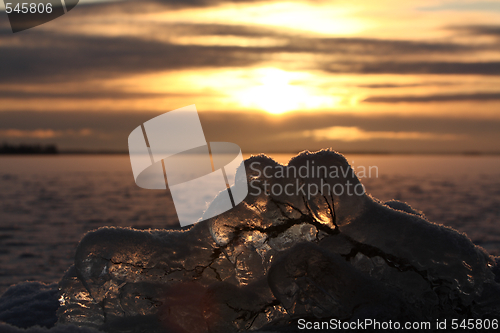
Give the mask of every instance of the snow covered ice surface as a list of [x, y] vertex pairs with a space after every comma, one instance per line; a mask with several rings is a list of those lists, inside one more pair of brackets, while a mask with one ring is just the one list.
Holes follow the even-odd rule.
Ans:
[[[184, 230], [159, 230], [143, 231], [125, 228], [102, 228], [87, 234], [78, 245], [74, 263], [60, 283], [61, 305], [58, 311], [58, 325], [76, 325], [109, 332], [217, 332], [270, 331], [287, 332], [297, 330], [297, 320], [302, 317], [312, 320], [335, 318], [346, 321], [366, 318], [397, 321], [432, 321], [449, 318], [498, 318], [500, 314], [500, 285], [497, 281], [498, 268], [494, 258], [457, 231], [428, 221], [423, 214], [398, 201], [382, 202], [366, 194], [352, 194], [360, 180], [351, 172], [341, 172], [338, 177], [324, 174], [303, 176], [283, 171], [312, 166], [351, 171], [344, 156], [325, 150], [315, 153], [302, 153], [290, 161], [287, 168], [262, 155], [245, 160], [246, 176], [250, 187], [248, 197], [234, 209]], [[325, 188], [325, 183], [338, 190], [318, 193], [317, 188]], [[235, 186], [246, 186], [239, 172]], [[207, 210], [216, 209], [217, 197]], [[287, 193], [273, 190], [287, 188]]]

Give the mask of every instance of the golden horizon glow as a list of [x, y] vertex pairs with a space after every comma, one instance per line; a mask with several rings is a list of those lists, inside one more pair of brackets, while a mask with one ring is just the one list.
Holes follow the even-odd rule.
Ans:
[[349, 142], [356, 141], [363, 141], [375, 139], [400, 139], [427, 140], [431, 139], [436, 140], [457, 140], [464, 137], [459, 135], [442, 134], [419, 132], [397, 131], [366, 131], [354, 126], [335, 126], [326, 128], [314, 130], [303, 131], [301, 136], [312, 138], [317, 141], [328, 140], [336, 140]]

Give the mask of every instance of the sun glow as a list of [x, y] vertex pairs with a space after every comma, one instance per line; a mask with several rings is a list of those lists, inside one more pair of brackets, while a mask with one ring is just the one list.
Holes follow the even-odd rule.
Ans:
[[[220, 14], [227, 18], [237, 18], [239, 25], [242, 20], [248, 23], [264, 25], [283, 27], [324, 34], [334, 34], [347, 35], [357, 33], [367, 29], [367, 22], [357, 19], [354, 14], [356, 10], [354, 6], [349, 6], [345, 5], [341, 8], [329, 5], [321, 4], [310, 5], [310, 3], [296, 2], [284, 2], [274, 3], [263, 2], [237, 9], [236, 15], [227, 15], [229, 11], [235, 11], [234, 7], [221, 10]], [[217, 11], [212, 14], [216, 15]]]
[[296, 83], [308, 78], [306, 73], [294, 73], [285, 71], [275, 68], [260, 68], [255, 71], [255, 86], [245, 89], [240, 92], [236, 93], [236, 97], [243, 106], [253, 108], [257, 108], [273, 114], [279, 114], [290, 111], [297, 110], [312, 109], [324, 107], [333, 107], [341, 101], [341, 98], [336, 96], [318, 96], [309, 88]]
[[160, 22], [192, 22], [210, 24], [218, 24], [222, 22], [227, 25], [235, 25], [250, 24], [258, 26], [275, 27], [318, 34], [349, 35], [358, 34], [371, 28], [373, 24], [369, 20], [358, 17], [358, 12], [365, 7], [349, 3], [333, 5], [329, 3], [294, 1], [273, 2], [267, 1], [233, 3], [216, 6], [207, 11], [205, 7], [195, 9], [191, 8], [145, 15], [144, 20]]

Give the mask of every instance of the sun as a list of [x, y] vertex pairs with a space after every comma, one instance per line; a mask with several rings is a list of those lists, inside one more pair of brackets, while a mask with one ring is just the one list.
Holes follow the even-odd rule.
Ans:
[[305, 87], [297, 82], [308, 79], [307, 74], [303, 73], [289, 72], [275, 68], [260, 68], [255, 70], [253, 74], [255, 86], [243, 90], [235, 95], [241, 105], [250, 108], [257, 108], [273, 114], [280, 114], [291, 111], [305, 109], [316, 108], [322, 106], [332, 106], [332, 99], [320, 96], [315, 96], [309, 88]]
[[301, 100], [305, 99], [306, 94], [301, 87], [291, 85], [292, 75], [283, 70], [272, 68], [264, 68], [256, 71], [257, 77], [257, 85], [246, 90], [239, 94], [239, 100], [244, 106], [251, 107], [256, 107], [273, 114], [280, 114], [298, 108]]

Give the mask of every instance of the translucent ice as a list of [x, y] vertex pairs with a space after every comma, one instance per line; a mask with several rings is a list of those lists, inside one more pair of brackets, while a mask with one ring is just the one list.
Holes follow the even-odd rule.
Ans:
[[[284, 166], [263, 155], [245, 160], [245, 172], [237, 173], [235, 187], [247, 185], [242, 177], [247, 177], [249, 193], [245, 200], [230, 211], [199, 223], [184, 231], [139, 231], [131, 229], [103, 228], [87, 234], [78, 246], [74, 267], [69, 270], [59, 286], [62, 293], [59, 323], [85, 325], [111, 332], [224, 332], [258, 330], [288, 331], [297, 327], [297, 320], [301, 318], [336, 318], [345, 321], [367, 318], [374, 319], [425, 321], [448, 318], [490, 318], [500, 316], [500, 286], [494, 279], [499, 269], [494, 259], [457, 231], [427, 221], [423, 214], [400, 202], [394, 201], [383, 203], [364, 193], [364, 189], [343, 156], [331, 151], [326, 150], [315, 153], [301, 153]], [[217, 210], [217, 197], [206, 211]]]

